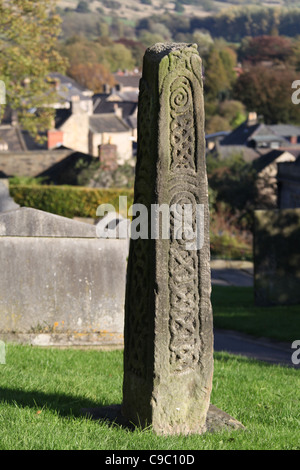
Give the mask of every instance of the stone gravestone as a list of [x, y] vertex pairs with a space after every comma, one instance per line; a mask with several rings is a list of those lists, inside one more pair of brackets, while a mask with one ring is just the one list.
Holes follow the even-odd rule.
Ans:
[[108, 239], [98, 238], [97, 226], [31, 208], [25, 207], [0, 213], [0, 339], [27, 343], [43, 346], [72, 346], [123, 347], [123, 340], [125, 288], [128, 247], [128, 239]]
[[259, 210], [254, 212], [254, 280], [255, 302], [258, 305], [268, 306], [273, 305], [279, 305], [300, 304], [300, 246], [299, 242], [300, 236], [300, 208], [296, 209], [268, 210]]
[[[132, 228], [135, 224], [135, 216], [132, 222], [128, 265], [125, 310], [123, 403], [121, 409], [113, 406], [97, 410], [84, 410], [95, 418], [105, 418], [143, 426], [151, 425], [156, 434], [180, 434], [201, 433], [221, 427], [238, 428], [242, 425], [210, 404], [213, 373], [213, 322], [212, 324], [208, 193], [205, 156], [204, 115], [201, 59], [198, 54], [196, 46], [183, 44], [157, 44], [147, 50], [144, 57], [143, 74], [140, 84], [138, 124], [138, 147], [135, 186], [135, 205], [139, 205], [144, 217], [138, 216], [141, 232], [141, 237], [132, 236]], [[176, 237], [176, 221], [181, 218], [183, 205], [191, 207], [191, 226], [194, 237], [199, 227], [198, 206], [203, 208], [201, 247], [192, 241], [192, 237]], [[152, 217], [152, 207], [174, 208], [169, 213], [169, 237], [162, 236], [163, 228], [152, 227], [158, 220]]]

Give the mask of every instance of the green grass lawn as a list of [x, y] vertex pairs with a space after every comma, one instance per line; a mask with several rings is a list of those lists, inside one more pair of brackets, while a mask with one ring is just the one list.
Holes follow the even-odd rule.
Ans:
[[80, 417], [80, 408], [93, 407], [111, 404], [120, 404], [122, 400], [122, 382], [123, 360], [122, 351], [111, 351], [42, 349], [26, 346], [7, 344], [6, 365], [0, 365], [0, 450], [11, 450], [22, 449], [31, 450], [46, 449], [153, 450], [250, 449], [300, 449], [299, 435], [300, 415], [299, 390], [300, 386], [299, 371], [293, 369], [269, 365], [219, 352], [215, 357], [215, 370], [211, 402], [246, 425], [247, 431], [222, 432], [214, 434], [163, 437], [155, 435], [150, 429], [130, 431], [125, 428]]
[[245, 287], [213, 286], [212, 291], [212, 300], [214, 320], [214, 327], [222, 329], [228, 329], [235, 330], [253, 335], [257, 337], [265, 337], [285, 342], [291, 343], [295, 340], [300, 338], [300, 305], [267, 307], [258, 307], [254, 305], [254, 297], [253, 288]]

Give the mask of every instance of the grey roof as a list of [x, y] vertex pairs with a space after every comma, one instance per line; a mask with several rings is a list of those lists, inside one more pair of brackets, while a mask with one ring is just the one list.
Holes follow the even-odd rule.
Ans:
[[90, 116], [89, 120], [89, 124], [90, 130], [94, 133], [99, 133], [99, 134], [107, 132], [116, 132], [114, 133], [126, 132], [129, 130], [129, 126], [121, 119], [116, 116], [117, 115], [110, 113], [106, 113], [108, 114], [103, 114]]
[[130, 117], [126, 118], [126, 122], [132, 130], [133, 129], [137, 129], [137, 116], [128, 116]]
[[134, 74], [124, 74], [117, 73], [113, 74], [115, 81], [124, 87], [128, 87], [139, 88], [139, 82], [141, 78], [141, 74], [140, 73]]
[[105, 97], [97, 96], [97, 94], [94, 98], [94, 114], [114, 113], [116, 106], [122, 110], [123, 116], [125, 119], [135, 113], [137, 106], [137, 102], [127, 101], [121, 101], [123, 102], [115, 101], [107, 101]]
[[[287, 152], [294, 156], [295, 158], [300, 157], [300, 147], [298, 150], [294, 149], [285, 148], [281, 148], [279, 149], [275, 149], [263, 154], [257, 159], [253, 162], [253, 164], [254, 168], [258, 171], [260, 171], [272, 163], [279, 157], [286, 152]], [[297, 160], [294, 162], [285, 162], [283, 163], [296, 164], [297, 166]], [[298, 158], [299, 162], [300, 164], [300, 162], [299, 158]]]
[[251, 162], [256, 159], [260, 157], [260, 153], [254, 149], [246, 146], [244, 145], [221, 145], [217, 144], [216, 149], [222, 159], [226, 159], [234, 154], [242, 154], [245, 161], [247, 162]]
[[254, 133], [258, 128], [260, 124], [249, 125], [248, 127], [247, 122], [244, 122], [225, 137], [221, 142], [222, 145], [227, 146], [234, 146], [238, 145], [240, 146], [244, 146], [247, 144], [248, 140]]
[[277, 142], [281, 142], [286, 143], [287, 141], [285, 138], [279, 135], [275, 136], [277, 135], [272, 134], [268, 135], [267, 134], [265, 135], [253, 135], [251, 139], [252, 140], [256, 142], [272, 142], [276, 141]]
[[[259, 142], [260, 141], [279, 141], [287, 145], [290, 143], [285, 139], [296, 134], [287, 132], [288, 130], [297, 129], [297, 126], [279, 125], [267, 125], [259, 123], [248, 125], [247, 121], [245, 121], [222, 140], [221, 144], [225, 146], [230, 145], [248, 145], [251, 140]], [[300, 127], [299, 130], [300, 133]]]
[[300, 136], [300, 126], [285, 124], [279, 124], [275, 125], [270, 125], [269, 127], [277, 134], [284, 137]]
[[[26, 151], [27, 149], [21, 132], [18, 125], [12, 126], [14, 125], [0, 125], [0, 149], [11, 152], [11, 151], [16, 152]], [[4, 145], [6, 147], [3, 149]]]
[[230, 134], [230, 131], [221, 131], [213, 133], [209, 134], [206, 134], [205, 138], [208, 140], [209, 139], [213, 139], [219, 137], [224, 137]]
[[58, 87], [57, 91], [59, 96], [67, 101], [71, 101], [73, 96], [79, 96], [80, 100], [84, 100], [91, 99], [93, 92], [83, 87], [70, 77], [54, 72], [56, 73], [50, 73], [49, 76], [52, 79], [58, 82]]
[[127, 101], [136, 102], [137, 104], [138, 100], [139, 93], [136, 89], [136, 91], [124, 91], [122, 90], [120, 91], [113, 89], [110, 96], [109, 96], [108, 100], [115, 101]]
[[253, 162], [253, 167], [259, 172], [266, 167], [272, 163], [281, 155], [286, 151], [275, 149], [261, 156]]

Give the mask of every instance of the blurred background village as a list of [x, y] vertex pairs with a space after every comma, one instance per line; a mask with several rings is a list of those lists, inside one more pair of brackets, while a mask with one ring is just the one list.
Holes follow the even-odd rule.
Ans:
[[300, 81], [300, 8], [300, 2], [278, 0], [262, 2], [250, 1], [179, 0], [167, 2], [159, 0], [105, 0], [85, 1], [71, 0], [31, 2], [23, 0], [14, 8], [6, 1], [1, 2], [0, 34], [0, 77], [6, 88], [5, 103], [1, 104], [0, 147], [0, 177], [9, 182], [10, 194], [18, 204], [73, 218], [95, 219], [97, 206], [103, 202], [117, 203], [118, 195], [127, 195], [132, 202], [137, 143], [137, 107], [143, 55], [147, 47], [158, 42], [184, 42], [197, 44], [203, 63], [205, 110], [206, 151], [211, 217], [211, 249], [214, 258], [253, 260], [253, 209], [300, 208], [300, 103]]

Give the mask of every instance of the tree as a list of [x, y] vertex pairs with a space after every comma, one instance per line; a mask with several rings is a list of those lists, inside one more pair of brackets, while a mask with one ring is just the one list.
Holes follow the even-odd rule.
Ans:
[[238, 215], [239, 225], [244, 227], [251, 228], [252, 220], [252, 212], [255, 206], [256, 196], [257, 196], [255, 183], [256, 179], [256, 172], [252, 164], [245, 162], [242, 154], [236, 153], [225, 159], [222, 159], [218, 156], [210, 154], [207, 157], [207, 165], [209, 186], [216, 194], [216, 206], [219, 203], [225, 203], [230, 208], [230, 212]]
[[291, 101], [292, 91], [292, 83], [299, 78], [297, 73], [292, 69], [285, 69], [271, 68], [260, 66], [253, 66], [239, 76], [235, 88], [235, 94], [236, 98], [244, 103], [248, 111], [255, 111], [264, 118], [265, 124], [288, 123], [300, 123], [300, 117], [299, 108]]
[[57, 71], [64, 72], [66, 61], [62, 58], [57, 49], [57, 40], [60, 29], [60, 19], [55, 10], [56, 4], [54, 0], [42, 0], [38, 2], [30, 0], [0, 0], [0, 79], [5, 82], [7, 94], [7, 103], [12, 109], [17, 111], [20, 125], [38, 140], [39, 134], [50, 128], [54, 115], [54, 110], [48, 106], [57, 100], [56, 92], [48, 77], [50, 72]]
[[115, 80], [107, 68], [103, 65], [98, 63], [99, 64], [78, 64], [71, 66], [68, 70], [68, 75], [74, 79], [81, 85], [91, 90], [95, 93], [103, 92], [103, 85], [106, 84], [112, 86], [115, 84]]
[[226, 45], [219, 41], [214, 44], [210, 51], [206, 60], [204, 60], [205, 78], [204, 82], [207, 99], [223, 99], [229, 95], [236, 79], [236, 75], [234, 69], [237, 59], [235, 51]]
[[245, 61], [248, 61], [254, 64], [264, 61], [287, 62], [291, 56], [293, 52], [292, 45], [292, 41], [288, 38], [276, 36], [268, 36], [264, 35], [259, 37], [251, 38], [244, 42], [241, 48], [240, 53], [240, 58]]
[[115, 72], [119, 69], [123, 69], [132, 70], [135, 66], [135, 60], [134, 60], [130, 49], [119, 43], [114, 42], [109, 38], [100, 38], [97, 40], [89, 40], [85, 38], [77, 37], [73, 37], [72, 42], [68, 41], [61, 49], [68, 59], [71, 66], [81, 64], [103, 64], [110, 72]]

